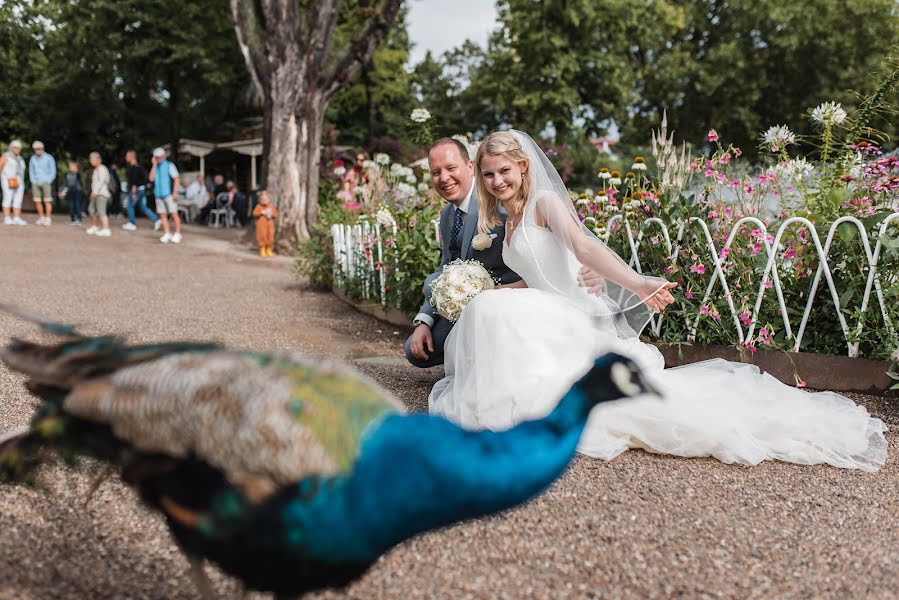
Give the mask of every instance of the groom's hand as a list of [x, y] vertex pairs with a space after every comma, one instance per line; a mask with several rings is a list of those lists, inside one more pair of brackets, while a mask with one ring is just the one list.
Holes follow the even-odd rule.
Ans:
[[430, 327], [426, 324], [422, 323], [417, 326], [410, 338], [410, 351], [413, 356], [421, 360], [427, 360], [434, 351], [432, 333]]

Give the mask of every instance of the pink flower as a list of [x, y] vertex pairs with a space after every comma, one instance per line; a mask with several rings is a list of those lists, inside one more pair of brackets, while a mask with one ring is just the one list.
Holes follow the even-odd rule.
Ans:
[[726, 176], [722, 173], [718, 173], [716, 176], [717, 179], [720, 184], [726, 180]]
[[765, 281], [764, 286], [765, 289], [770, 289], [773, 285], [773, 284], [772, 280], [769, 279]]
[[736, 157], [740, 157], [742, 154], [742, 150], [738, 147], [734, 147], [734, 153]]
[[668, 266], [666, 266], [665, 268], [664, 266], [663, 272], [666, 274], [670, 274], [674, 272], [674, 270], [672, 267]]
[[755, 243], [750, 245], [751, 249], [750, 256], [755, 256], [759, 254], [761, 252], [762, 248], [761, 244]]
[[743, 187], [744, 193], [749, 194], [753, 193], [753, 187], [751, 183], [745, 183]]
[[735, 190], [740, 187], [741, 182], [737, 179], [733, 179], [729, 184], [729, 188], [730, 187]]
[[728, 247], [723, 247], [719, 252], [719, 258], [723, 260], [727, 259], [730, 253], [730, 248]]
[[361, 203], [349, 201], [344, 203], [343, 209], [350, 212], [357, 212], [361, 207]]
[[738, 315], [739, 320], [745, 325], [747, 326], [751, 324], [752, 320], [751, 316], [748, 310], [743, 312]]
[[699, 263], [700, 264], [695, 264], [691, 265], [690, 270], [690, 272], [692, 272], [700, 274], [704, 274], [705, 272], [705, 268], [703, 264]]
[[712, 169], [706, 169], [704, 172], [704, 176], [708, 178], [715, 177], [716, 175], [716, 171]]
[[807, 382], [806, 382], [800, 378], [798, 374], [794, 374], [794, 378], [796, 383], [796, 387], [800, 388], [804, 388], [807, 387]]
[[660, 240], [658, 236], [651, 236], [650, 238], [650, 242], [655, 245], [658, 245], [660, 242]]
[[724, 153], [719, 160], [720, 163], [723, 164], [727, 165], [730, 161], [731, 157], [729, 153]]
[[719, 138], [719, 136], [716, 130], [714, 129], [709, 130], [709, 131], [707, 135], [709, 143], [710, 142], [717, 142]]
[[796, 251], [794, 248], [790, 248], [785, 251], [784, 255], [784, 259], [788, 260], [792, 260], [796, 255]]
[[713, 320], [719, 321], [720, 319], [720, 314], [718, 310], [713, 308], [709, 315]]
[[709, 310], [708, 306], [704, 305], [700, 307], [700, 314], [704, 315], [708, 315], [709, 314]]
[[689, 290], [687, 290], [684, 295], [686, 299], [692, 299], [694, 296], [694, 294]]
[[768, 336], [769, 332], [770, 331], [766, 328], [761, 328], [758, 333], [759, 333], [760, 336]]

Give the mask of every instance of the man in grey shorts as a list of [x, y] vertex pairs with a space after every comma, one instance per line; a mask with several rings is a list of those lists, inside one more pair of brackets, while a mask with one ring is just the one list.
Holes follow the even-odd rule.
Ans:
[[[103, 164], [100, 154], [96, 152], [90, 152], [90, 163], [94, 169], [91, 180], [90, 200], [88, 210], [92, 223], [86, 231], [87, 234], [102, 237], [111, 237], [107, 208], [111, 198], [109, 189], [110, 175], [108, 168]], [[100, 221], [102, 228], [97, 227], [98, 216]]]
[[[179, 185], [180, 175], [175, 165], [166, 159], [166, 151], [162, 148], [155, 148], [153, 152], [153, 165], [149, 174], [149, 181], [153, 184], [157, 212], [161, 218], [164, 234], [159, 240], [163, 243], [173, 243], [177, 244], [182, 241], [180, 217], [178, 211], [178, 206], [175, 197]], [[169, 232], [168, 215], [172, 217], [175, 230], [174, 235]]]
[[29, 177], [32, 187], [32, 198], [39, 215], [36, 225], [51, 226], [52, 202], [52, 185], [56, 177], [56, 162], [52, 155], [45, 152], [43, 141], [33, 141], [32, 148], [34, 152], [29, 161]]

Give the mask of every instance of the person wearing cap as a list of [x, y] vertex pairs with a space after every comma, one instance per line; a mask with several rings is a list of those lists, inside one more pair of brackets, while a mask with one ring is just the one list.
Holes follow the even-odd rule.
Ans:
[[[178, 207], [174, 195], [179, 186], [180, 175], [175, 165], [166, 159], [166, 151], [162, 148], [155, 148], [153, 152], [153, 165], [149, 174], [149, 181], [154, 184], [154, 192], [157, 212], [161, 218], [164, 234], [159, 240], [163, 243], [173, 243], [177, 244], [182, 241], [180, 217], [178, 213]], [[169, 213], [173, 219], [175, 231], [172, 235], [169, 230], [168, 217]]]
[[[93, 224], [85, 231], [90, 235], [95, 235], [99, 237], [111, 237], [107, 208], [111, 197], [109, 187], [111, 177], [108, 169], [102, 162], [99, 152], [90, 152], [90, 163], [94, 169], [91, 178], [91, 190], [88, 211]], [[98, 229], [97, 224], [98, 216], [102, 227]]]
[[29, 161], [29, 177], [32, 188], [32, 198], [39, 215], [36, 225], [50, 226], [52, 222], [51, 216], [52, 212], [52, 185], [56, 178], [57, 173], [55, 160], [51, 154], [45, 152], [43, 141], [33, 141], [32, 148], [34, 152]]
[[25, 162], [21, 156], [22, 144], [19, 140], [13, 140], [9, 145], [9, 150], [0, 157], [0, 190], [2, 190], [2, 207], [5, 225], [27, 225], [21, 217], [21, 209], [24, 192]]

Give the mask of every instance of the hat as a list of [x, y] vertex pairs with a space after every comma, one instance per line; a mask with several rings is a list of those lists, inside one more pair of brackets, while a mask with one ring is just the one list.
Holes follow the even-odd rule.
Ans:
[[155, 157], [163, 158], [167, 155], [164, 149], [160, 147], [153, 149], [152, 155]]

